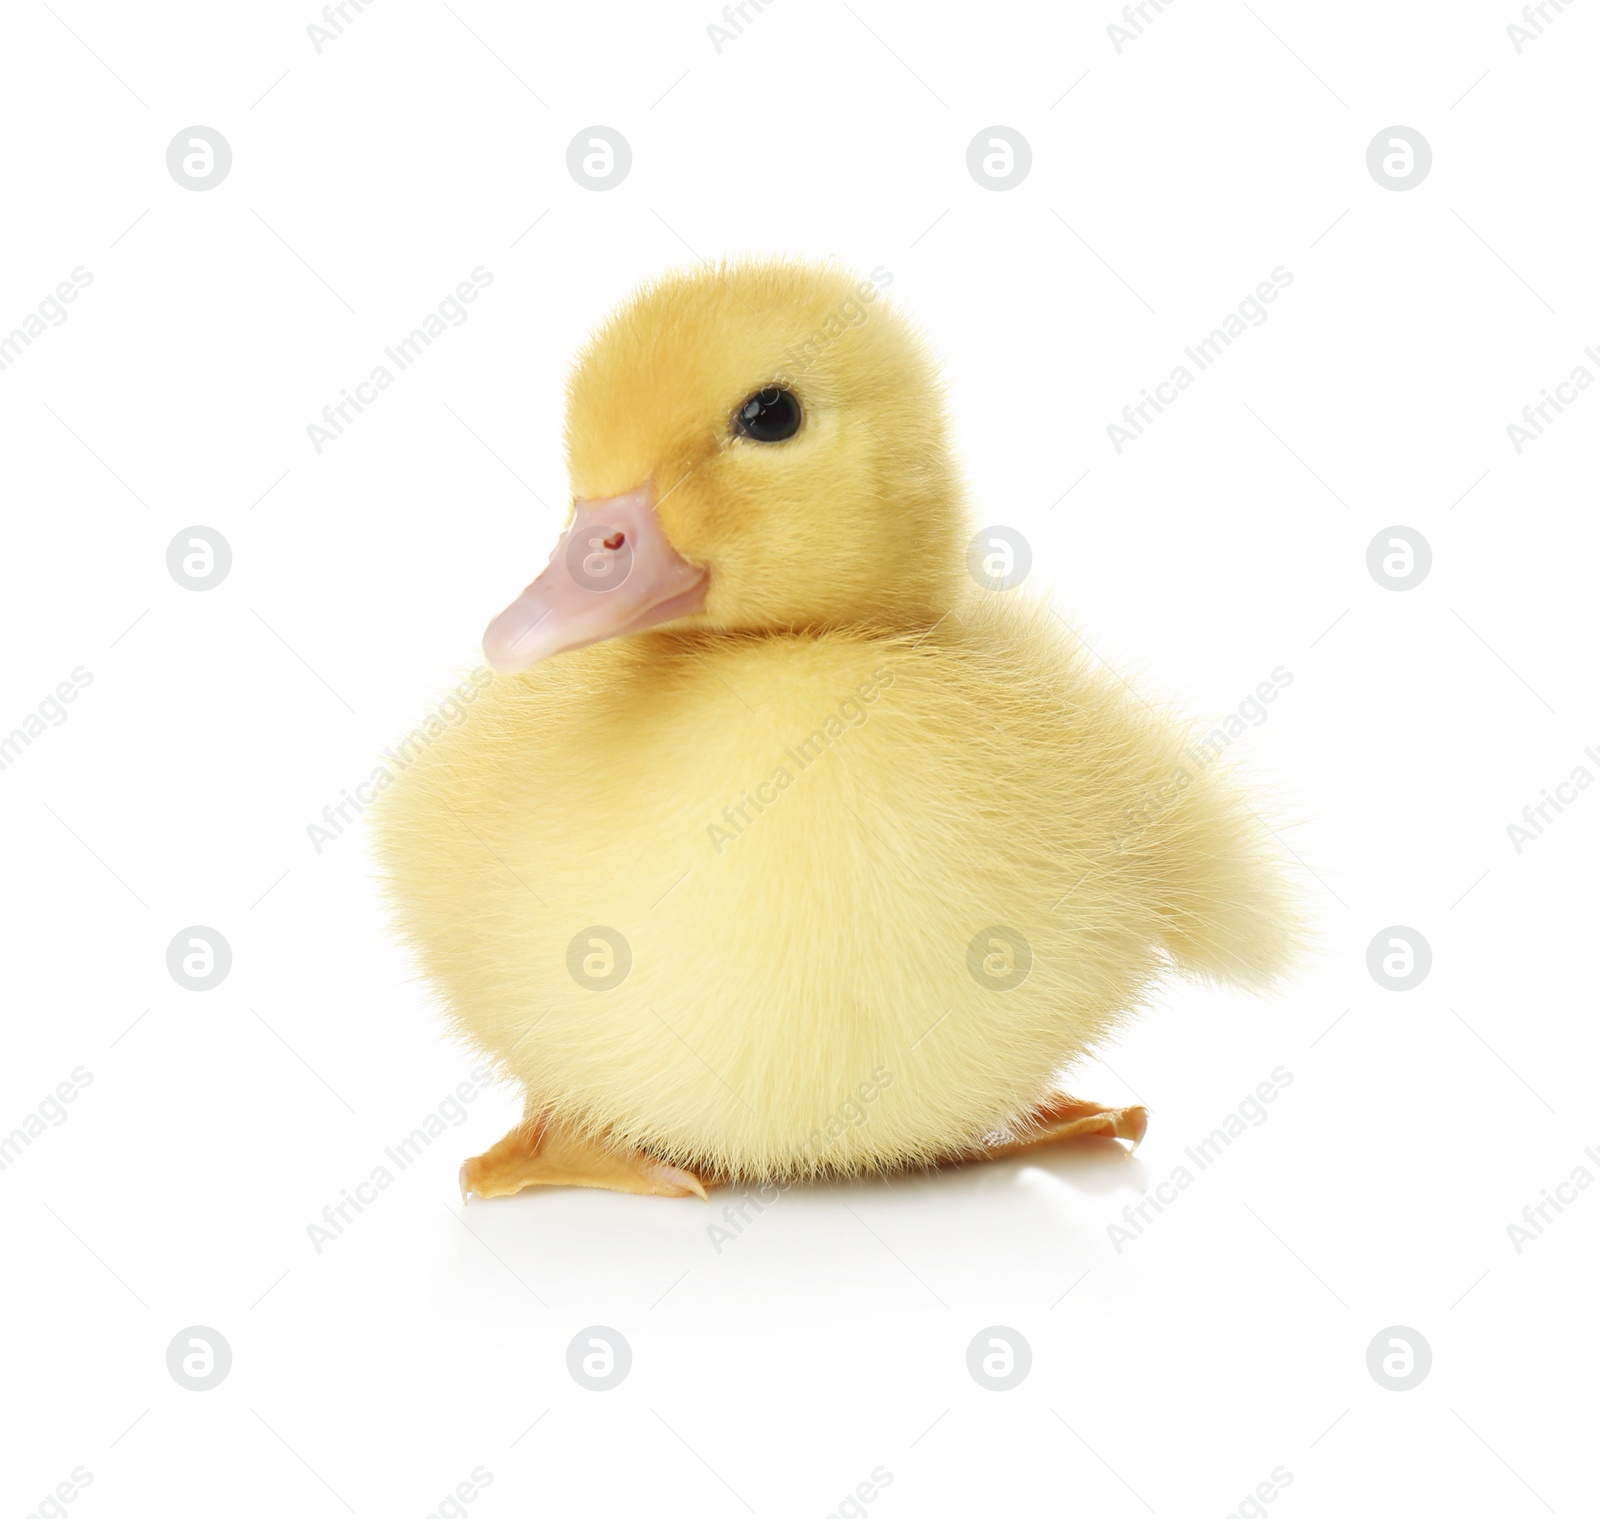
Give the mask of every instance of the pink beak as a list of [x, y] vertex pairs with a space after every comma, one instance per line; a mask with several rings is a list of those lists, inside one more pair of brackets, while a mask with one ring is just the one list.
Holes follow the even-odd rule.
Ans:
[[707, 572], [682, 560], [665, 536], [655, 512], [653, 486], [646, 484], [618, 497], [577, 502], [575, 521], [553, 551], [548, 567], [487, 627], [482, 644], [488, 664], [499, 673], [519, 672], [555, 654], [655, 626], [702, 610], [707, 588]]

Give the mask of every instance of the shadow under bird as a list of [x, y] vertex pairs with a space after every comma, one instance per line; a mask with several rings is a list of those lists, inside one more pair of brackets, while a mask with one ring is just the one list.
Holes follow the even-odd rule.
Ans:
[[381, 795], [373, 814], [378, 855], [396, 920], [459, 1034], [526, 1092], [525, 1121], [463, 1169], [463, 1191], [489, 1197], [547, 1185], [701, 1197], [715, 1183], [848, 1175], [1009, 1155], [1090, 1133], [1138, 1142], [1147, 1114], [1065, 1097], [1057, 1073], [1110, 1037], [1169, 970], [1249, 986], [1284, 969], [1299, 935], [1281, 858], [1224, 767], [1195, 763], [1186, 726], [1155, 712], [1093, 657], [1044, 602], [968, 573], [969, 523], [932, 364], [919, 337], [874, 287], [827, 265], [768, 260], [668, 276], [644, 288], [593, 335], [569, 378], [566, 440], [574, 507], [546, 568], [489, 626], [483, 643], [494, 681]]

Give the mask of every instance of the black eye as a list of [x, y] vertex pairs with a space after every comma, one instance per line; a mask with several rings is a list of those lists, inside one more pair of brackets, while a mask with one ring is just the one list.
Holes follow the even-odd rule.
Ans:
[[798, 399], [789, 391], [775, 385], [759, 391], [742, 404], [735, 414], [734, 427], [736, 433], [758, 442], [772, 443], [791, 438], [800, 428], [802, 414]]

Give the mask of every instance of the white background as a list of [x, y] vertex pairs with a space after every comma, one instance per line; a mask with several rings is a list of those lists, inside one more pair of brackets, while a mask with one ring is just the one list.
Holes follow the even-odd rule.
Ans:
[[[7, 941], [0, 1133], [83, 1066], [93, 1082], [3, 1173], [2, 1511], [28, 1515], [81, 1465], [74, 1515], [428, 1515], [479, 1466], [493, 1475], [463, 1512], [826, 1516], [882, 1466], [871, 1514], [1230, 1515], [1280, 1466], [1273, 1515], [1593, 1513], [1596, 1188], [1517, 1253], [1506, 1229], [1597, 1147], [1592, 789], [1518, 854], [1506, 829], [1600, 745], [1593, 653], [1595, 392], [1517, 454], [1505, 428], [1600, 343], [1594, 288], [1595, 11], [1572, 6], [1518, 54], [1505, 3], [1175, 3], [1118, 53], [1108, 3], [939, 12], [890, 0], [779, 0], [718, 53], [710, 3], [526, 7], [486, 0], [378, 0], [317, 54], [311, 5], [17, 3], [5, 14], [0, 331], [20, 323], [78, 265], [94, 282], [0, 377], [5, 526], [0, 733], [22, 722], [80, 665], [93, 682], [0, 776]], [[454, 1174], [517, 1117], [515, 1093], [494, 1089], [320, 1255], [306, 1231], [470, 1070], [381, 920], [361, 829], [315, 853], [306, 830], [475, 659], [481, 626], [543, 563], [565, 498], [559, 391], [574, 346], [635, 281], [671, 265], [744, 252], [793, 252], [882, 267], [941, 354], [976, 518], [1027, 534], [1035, 576], [1119, 672], [1215, 722], [1281, 664], [1294, 682], [1238, 746], [1298, 858], [1321, 938], [1301, 978], [1264, 1001], [1173, 984], [1124, 1043], [1069, 1075], [1082, 1096], [1149, 1103], [1151, 1135], [1131, 1162], [1096, 1148], [950, 1174], [789, 1193], [718, 1254], [706, 1233], [723, 1206], [572, 1192], [461, 1207]], [[305, 428], [480, 264], [494, 283], [424, 358], [320, 456]], [[1294, 282], [1219, 363], [1119, 456], [1105, 428], [1280, 264]], [[1280, 1064], [1293, 1085], [1183, 1198], [1119, 1254], [1106, 1229]], [[581, 189], [565, 168], [568, 141], [596, 122], [628, 137], [633, 172], [609, 193]], [[1388, 925], [1412, 926], [1433, 946], [1429, 979], [1397, 994], [1367, 974], [1367, 944]], [[986, 1391], [965, 1370], [968, 1342], [994, 1324], [1028, 1339], [1034, 1369], [1014, 1392]], [[1434, 568], [1414, 591], [1386, 590], [1366, 570], [1368, 542], [1397, 523], [1429, 539]], [[227, 936], [233, 972], [205, 994], [174, 985], [166, 945], [194, 923]], [[605, 1394], [567, 1375], [566, 1345], [591, 1324], [627, 1337], [633, 1373]], [[968, 142], [997, 122], [1032, 144], [1028, 179], [998, 194], [967, 173]], [[195, 123], [228, 138], [232, 173], [201, 194], [168, 175], [167, 143]], [[168, 575], [167, 543], [196, 523], [228, 538], [232, 573], [200, 594]], [[1427, 181], [1397, 194], [1368, 174], [1368, 142], [1398, 123], [1432, 143]], [[168, 1341], [195, 1324], [230, 1342], [231, 1375], [202, 1394], [167, 1375]], [[1368, 1375], [1368, 1342], [1398, 1324], [1432, 1345], [1429, 1378], [1398, 1393]]]

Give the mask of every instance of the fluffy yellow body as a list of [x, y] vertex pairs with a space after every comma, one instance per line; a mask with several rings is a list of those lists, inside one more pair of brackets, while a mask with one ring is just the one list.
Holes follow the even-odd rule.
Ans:
[[564, 655], [494, 684], [386, 791], [375, 814], [377, 847], [397, 918], [460, 1033], [527, 1089], [529, 1110], [566, 1129], [632, 1145], [704, 1176], [765, 1178], [901, 1167], [972, 1149], [1049, 1099], [1058, 1070], [1108, 1034], [1168, 967], [1249, 983], [1272, 976], [1288, 954], [1295, 931], [1271, 837], [1179, 725], [1153, 714], [1026, 593], [970, 590], [931, 631], [852, 627], [777, 635], [681, 629], [640, 634]]

